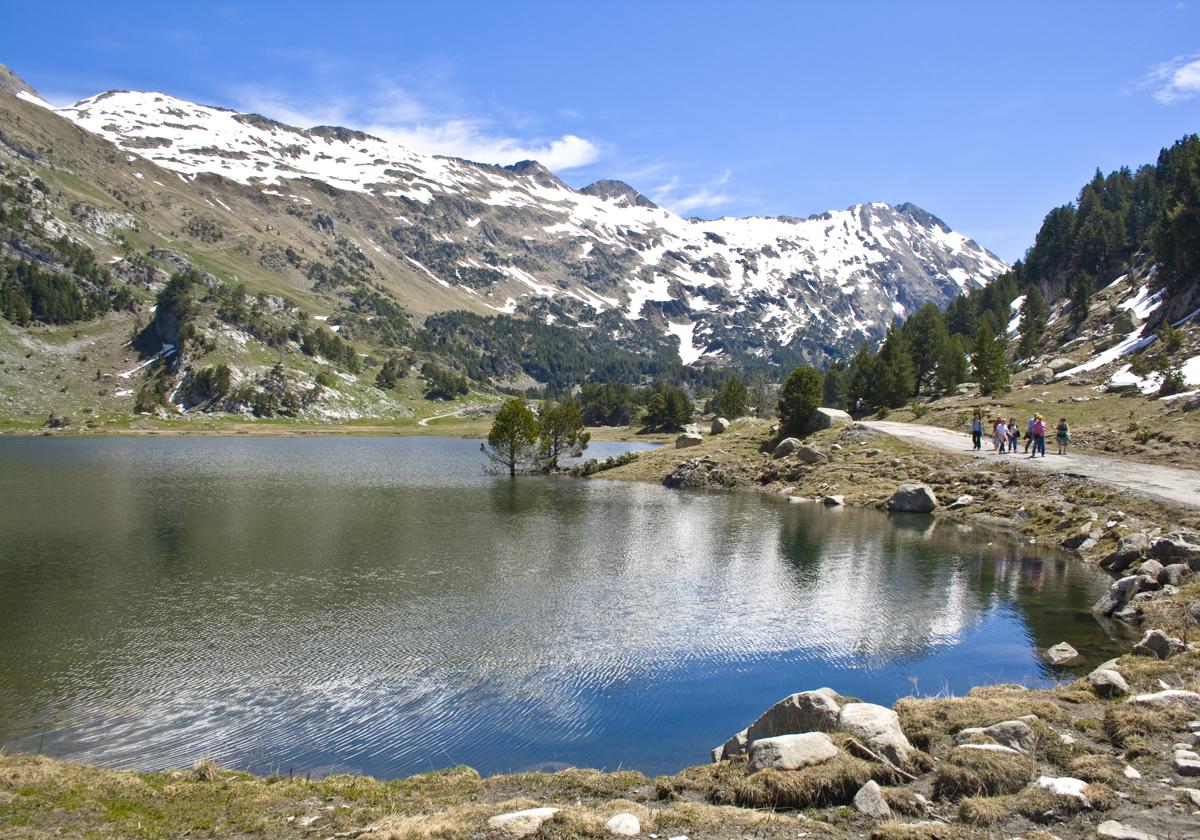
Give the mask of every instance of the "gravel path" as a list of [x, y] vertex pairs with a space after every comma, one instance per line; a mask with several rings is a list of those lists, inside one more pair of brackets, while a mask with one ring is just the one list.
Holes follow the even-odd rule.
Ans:
[[1200, 471], [1156, 465], [1072, 452], [1065, 456], [1054, 455], [1057, 448], [1052, 437], [1047, 437], [1047, 456], [1035, 458], [1020, 454], [1011, 456], [995, 453], [986, 437], [982, 451], [975, 452], [972, 448], [970, 435], [932, 426], [886, 421], [865, 421], [864, 426], [928, 447], [974, 456], [985, 461], [1011, 463], [1023, 468], [1035, 469], [1061, 475], [1083, 477], [1144, 495], [1200, 510]]

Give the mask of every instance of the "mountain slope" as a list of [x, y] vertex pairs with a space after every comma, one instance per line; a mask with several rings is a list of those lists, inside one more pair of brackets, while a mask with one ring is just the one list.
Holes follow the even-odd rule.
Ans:
[[[329, 126], [301, 130], [258, 116], [183, 101], [164, 94], [114, 91], [86, 99], [57, 112], [120, 146], [132, 161], [142, 156], [190, 181], [208, 178], [214, 212], [229, 203], [219, 193], [240, 185], [242, 199], [278, 204], [309, 216], [318, 192], [334, 210], [318, 221], [336, 232], [342, 219], [361, 234], [356, 243], [392, 281], [399, 298], [419, 313], [454, 308], [488, 312], [532, 314], [545, 321], [602, 328], [618, 336], [624, 328], [613, 316], [647, 323], [678, 338], [684, 362], [721, 354], [787, 364], [800, 360], [824, 361], [880, 336], [894, 316], [904, 316], [928, 300], [943, 305], [963, 290], [984, 284], [1007, 268], [1002, 261], [916, 206], [871, 204], [806, 218], [682, 219], [619, 182], [602, 181], [576, 192], [534, 161], [502, 167], [421, 154], [357, 131]], [[442, 289], [431, 301], [426, 288], [413, 304], [406, 287], [414, 282]]]

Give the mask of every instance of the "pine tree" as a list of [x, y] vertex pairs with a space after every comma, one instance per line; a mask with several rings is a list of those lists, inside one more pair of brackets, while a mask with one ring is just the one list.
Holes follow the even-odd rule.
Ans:
[[1045, 330], [1049, 313], [1044, 297], [1036, 286], [1031, 286], [1026, 293], [1025, 300], [1021, 308], [1019, 357], [1027, 359], [1037, 354], [1038, 344]]
[[537, 467], [536, 449], [535, 445], [539, 437], [540, 427], [537, 419], [521, 399], [512, 398], [505, 402], [496, 415], [486, 443], [481, 444], [481, 449], [488, 457], [496, 468], [513, 476], [520, 472], [534, 471]]
[[905, 323], [903, 330], [914, 368], [915, 384], [913, 395], [918, 394], [923, 387], [931, 384], [934, 371], [943, 352], [949, 333], [941, 311], [932, 303], [926, 303]]
[[580, 408], [574, 401], [567, 399], [556, 403], [548, 402], [543, 404], [540, 418], [539, 445], [544, 468], [549, 469], [557, 468], [559, 457], [579, 457], [590, 441], [590, 434], [584, 430], [583, 418]]
[[843, 361], [838, 361], [831, 365], [825, 372], [822, 391], [822, 405], [831, 408], [844, 409], [847, 403], [848, 372]]
[[1094, 279], [1086, 270], [1077, 273], [1071, 284], [1070, 294], [1071, 314], [1072, 323], [1077, 329], [1086, 320], [1090, 306], [1090, 300], [1094, 285]]
[[998, 393], [1009, 383], [1010, 379], [1004, 339], [994, 331], [992, 320], [988, 318], [981, 322], [974, 349], [973, 364], [981, 392], [986, 395]]
[[869, 413], [876, 407], [875, 398], [875, 381], [878, 364], [877, 358], [865, 343], [859, 347], [850, 363], [846, 378], [846, 402], [848, 409], [858, 415]]
[[881, 406], [898, 407], [904, 405], [916, 391], [916, 373], [909, 344], [904, 332], [897, 325], [893, 324], [879, 352], [875, 378], [876, 385], [874, 402]]
[[956, 334], [950, 336], [943, 347], [942, 355], [939, 359], [935, 378], [937, 393], [950, 396], [965, 379], [967, 368], [967, 363], [963, 338]]
[[820, 404], [822, 395], [821, 373], [814, 368], [806, 366], [801, 366], [794, 369], [782, 387], [778, 404], [778, 409], [782, 430], [785, 435], [800, 435], [806, 431], [813, 414]]
[[747, 409], [747, 389], [736, 374], [731, 374], [715, 397], [714, 402], [714, 410], [719, 416], [732, 420], [744, 416]]

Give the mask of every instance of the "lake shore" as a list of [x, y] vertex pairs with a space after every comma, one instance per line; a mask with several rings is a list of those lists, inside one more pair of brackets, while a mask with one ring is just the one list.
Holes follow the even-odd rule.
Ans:
[[[461, 838], [514, 836], [488, 821], [497, 815], [538, 806], [561, 809], [532, 831], [539, 840], [612, 836], [604, 824], [619, 812], [636, 815], [646, 833], [697, 838], [818, 836], [894, 840], [972, 837], [1084, 838], [1112, 819], [1159, 838], [1187, 836], [1196, 821], [1195, 777], [1180, 775], [1174, 744], [1195, 738], [1189, 723], [1200, 718], [1200, 697], [1179, 695], [1137, 704], [1127, 696], [1200, 691], [1200, 652], [1191, 650], [1164, 659], [1126, 654], [1112, 664], [1128, 691], [1114, 695], [1085, 678], [1044, 691], [1013, 686], [981, 687], [962, 697], [907, 698], [893, 706], [913, 751], [899, 767], [853, 753], [844, 733], [833, 733], [839, 757], [801, 770], [766, 769], [753, 773], [743, 756], [661, 777], [582, 770], [481, 777], [465, 767], [386, 782], [356, 775], [318, 779], [251, 776], [204, 764], [190, 770], [143, 774], [79, 766], [33, 756], [0, 755], [0, 833], [16, 837], [83, 835], [131, 837], [196, 836]], [[764, 449], [769, 423], [738, 420], [729, 431], [688, 450], [663, 447], [596, 478], [658, 482], [690, 461], [689, 486], [753, 489], [815, 504], [836, 495], [844, 505], [881, 507], [899, 482], [926, 482], [944, 501], [971, 494], [972, 504], [936, 515], [941, 520], [999, 528], [1055, 546], [1085, 530], [1101, 532], [1082, 560], [1096, 563], [1131, 533], [1196, 527], [1195, 514], [1066, 476], [1032, 474], [1000, 461], [980, 464], [856, 427], [828, 430], [809, 439], [830, 460], [806, 465], [798, 458], [773, 459]], [[1169, 636], [1196, 637], [1195, 624], [1184, 606], [1200, 599], [1200, 580], [1181, 583], [1177, 596], [1146, 601], [1140, 627], [1164, 629]], [[1033, 735], [1015, 754], [997, 730], [968, 735], [977, 748], [963, 748], [961, 730], [1021, 719]], [[878, 782], [889, 817], [845, 807], [869, 781]], [[1076, 793], [1063, 793], [1043, 779], [1079, 779]], [[795, 685], [800, 692], [821, 686]]]

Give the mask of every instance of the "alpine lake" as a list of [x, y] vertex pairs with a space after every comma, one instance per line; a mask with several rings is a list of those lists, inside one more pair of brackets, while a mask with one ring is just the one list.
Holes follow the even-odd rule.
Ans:
[[[985, 682], [1020, 682], [1037, 687], [1073, 677], [1123, 649], [1088, 612], [1110, 579], [1060, 552], [934, 517], [796, 504], [755, 493], [673, 491], [655, 485], [555, 477], [499, 477], [485, 474], [478, 441], [421, 437], [0, 438], [0, 747], [100, 765], [148, 770], [190, 766], [202, 759], [257, 773], [359, 773], [395, 777], [463, 763], [486, 773], [579, 766], [661, 773], [708, 761], [708, 752], [786, 694], [824, 686], [885, 706], [908, 694], [960, 693]], [[1051, 669], [1038, 651], [1064, 639], [1082, 653], [1075, 670]], [[594, 443], [586, 456], [603, 458], [638, 446]]]

